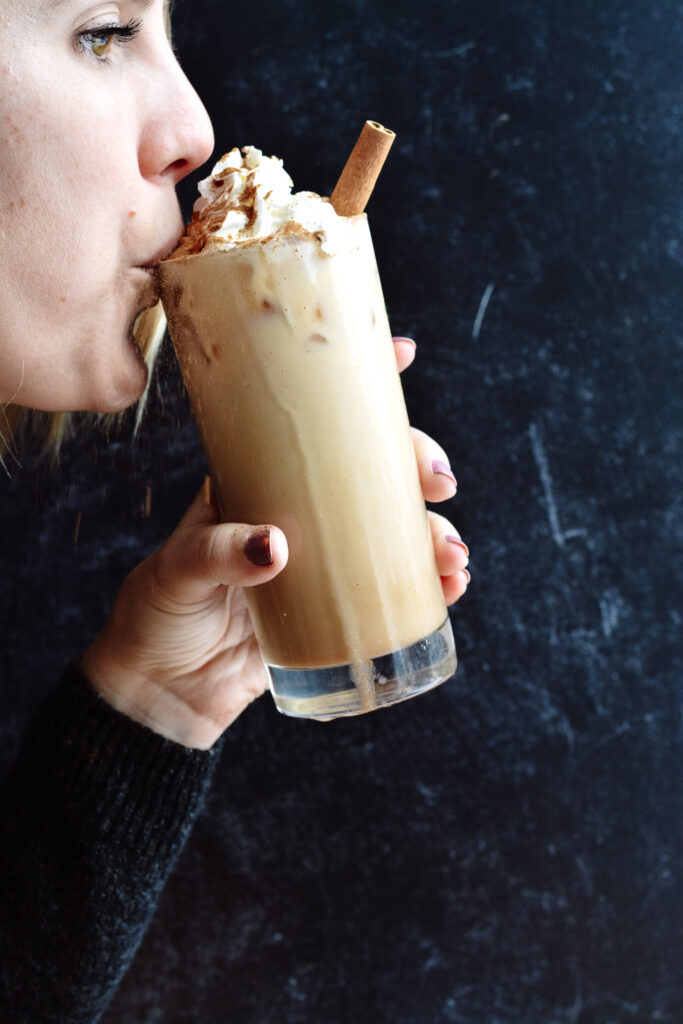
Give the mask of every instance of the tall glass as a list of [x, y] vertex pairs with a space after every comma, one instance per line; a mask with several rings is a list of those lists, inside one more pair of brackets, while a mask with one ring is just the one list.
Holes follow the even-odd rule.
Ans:
[[224, 521], [278, 525], [287, 536], [290, 554], [287, 566], [276, 579], [245, 591], [277, 708], [286, 714], [323, 720], [365, 712], [409, 698], [440, 684], [456, 670], [455, 646], [436, 564], [407, 416], [367, 220], [365, 214], [341, 220], [342, 245], [334, 255], [325, 254], [317, 238], [291, 225], [287, 233], [225, 249], [213, 247], [167, 260], [161, 266], [162, 298]]

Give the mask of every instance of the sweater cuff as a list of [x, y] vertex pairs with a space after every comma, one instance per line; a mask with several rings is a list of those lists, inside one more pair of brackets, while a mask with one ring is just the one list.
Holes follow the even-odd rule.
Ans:
[[94, 855], [101, 844], [117, 845], [121, 853], [134, 850], [136, 858], [157, 862], [170, 860], [182, 845], [201, 808], [223, 745], [221, 740], [208, 751], [187, 748], [164, 737], [113, 708], [94, 689], [75, 663], [66, 671], [34, 719], [25, 740], [24, 749], [32, 757], [34, 769], [43, 772], [44, 785], [52, 791], [57, 785], [70, 810], [80, 818], [81, 842], [85, 841]]

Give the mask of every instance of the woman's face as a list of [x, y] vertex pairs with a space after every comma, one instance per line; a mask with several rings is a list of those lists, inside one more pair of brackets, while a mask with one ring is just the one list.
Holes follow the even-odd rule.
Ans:
[[210, 157], [214, 136], [205, 110], [177, 64], [166, 34], [163, 0], [4, 0], [0, 11], [0, 400], [41, 409], [116, 411], [134, 402], [144, 390], [147, 370], [130, 336], [136, 314], [156, 301], [155, 284], [148, 268], [173, 247], [183, 227], [175, 192], [175, 183]]

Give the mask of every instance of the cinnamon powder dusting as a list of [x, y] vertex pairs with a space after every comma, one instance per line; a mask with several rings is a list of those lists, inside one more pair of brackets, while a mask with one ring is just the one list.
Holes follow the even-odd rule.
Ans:
[[[223, 193], [194, 213], [184, 235], [172, 257], [200, 254], [206, 246], [210, 236], [219, 233], [227, 215], [231, 212], [241, 212], [246, 218], [245, 228], [251, 228], [258, 217], [256, 205], [257, 187], [248, 179], [242, 191], [239, 201], [231, 200]], [[212, 177], [212, 182], [217, 187], [222, 187], [224, 179], [236, 172], [238, 168], [226, 168]]]
[[[272, 194], [272, 188], [261, 198], [255, 169], [245, 175], [246, 167], [225, 166], [210, 177], [210, 200], [203, 192], [192, 215], [184, 236], [169, 259], [182, 258], [202, 253], [205, 249], [222, 248], [225, 243], [246, 245], [254, 243], [257, 239], [248, 237], [258, 220], [261, 203], [267, 203]], [[274, 229], [271, 236], [290, 236], [316, 238], [322, 245], [326, 234], [321, 230], [310, 231], [293, 219], [284, 224]], [[241, 213], [244, 223], [238, 227], [232, 226], [223, 234], [223, 226], [229, 214]], [[241, 183], [228, 184], [227, 179], [236, 174], [241, 178]], [[221, 162], [234, 155], [232, 151], [221, 158]], [[241, 151], [247, 154], [248, 147]], [[258, 236], [261, 242], [265, 237]]]

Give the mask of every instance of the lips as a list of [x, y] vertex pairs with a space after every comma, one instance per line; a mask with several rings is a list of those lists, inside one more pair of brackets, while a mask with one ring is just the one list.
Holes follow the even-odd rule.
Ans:
[[138, 345], [135, 336], [135, 325], [142, 313], [157, 305], [160, 298], [160, 289], [158, 267], [161, 262], [175, 250], [184, 233], [184, 229], [173, 235], [151, 258], [133, 268], [146, 274], [147, 282], [141, 290], [134, 311], [129, 330], [130, 338], [138, 349]]

